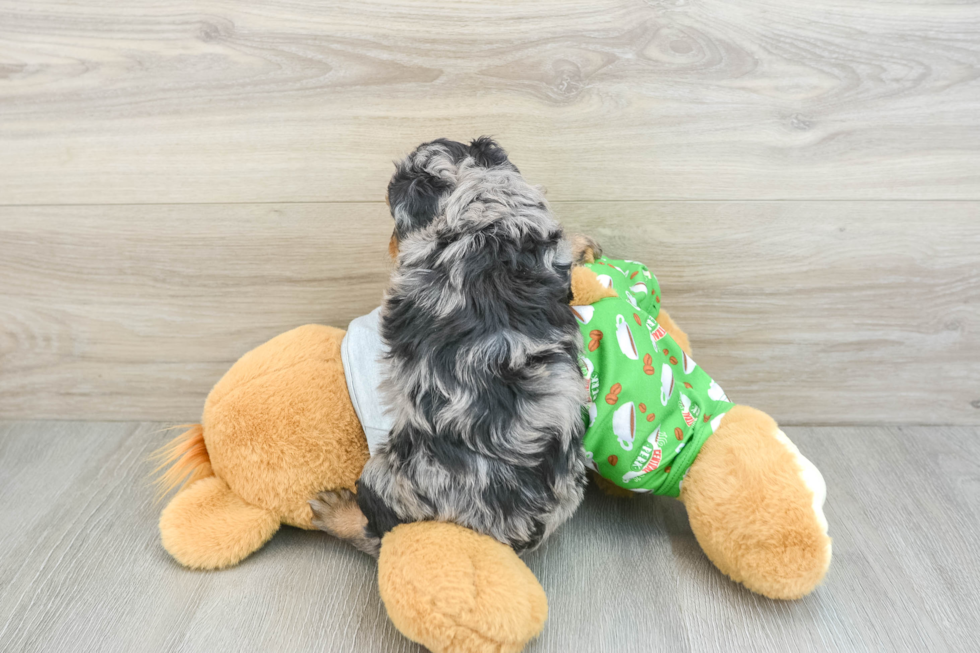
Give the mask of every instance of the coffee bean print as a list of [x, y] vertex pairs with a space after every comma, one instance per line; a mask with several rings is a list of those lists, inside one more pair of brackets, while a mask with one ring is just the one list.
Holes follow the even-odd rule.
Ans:
[[607, 461], [610, 465], [615, 466], [618, 462], [618, 457], [615, 455], [610, 455], [607, 459]]
[[618, 396], [621, 392], [622, 388], [621, 384], [617, 383], [610, 388], [610, 392], [605, 397], [606, 402], [610, 405], [615, 405], [618, 401]]
[[643, 370], [645, 374], [650, 375], [654, 375], [656, 370], [653, 364], [653, 360], [650, 354], [645, 354], [643, 358]]
[[600, 345], [603, 335], [602, 330], [592, 330], [589, 335], [590, 335], [590, 342], [588, 346], [589, 351], [592, 352], [596, 351]]
[[677, 440], [683, 440], [684, 436], [683, 430], [679, 427], [676, 427], [674, 431], [675, 436]]

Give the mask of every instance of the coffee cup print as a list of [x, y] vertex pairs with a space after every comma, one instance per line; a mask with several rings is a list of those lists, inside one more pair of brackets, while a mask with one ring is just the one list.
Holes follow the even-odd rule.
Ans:
[[571, 308], [577, 320], [582, 324], [588, 324], [592, 319], [595, 310], [593, 306], [589, 305], [583, 306], [573, 306]]
[[583, 374], [586, 378], [590, 377], [594, 372], [594, 365], [590, 359], [584, 356], [580, 356], [580, 361], [584, 368], [583, 370]]
[[624, 450], [628, 451], [632, 450], [635, 436], [636, 426], [636, 410], [633, 402], [627, 402], [619, 408], [613, 413], [612, 424], [613, 432], [616, 436], [620, 445]]
[[619, 267], [614, 264], [610, 263], [609, 266], [621, 273], [624, 277], [628, 277], [628, 272]]
[[612, 278], [608, 275], [597, 275], [597, 280], [603, 287], [607, 288], [611, 288], [613, 283]]
[[635, 310], [639, 311], [640, 308], [633, 294], [626, 290], [625, 294], [627, 301], [632, 305]]
[[659, 427], [649, 436], [640, 454], [634, 462], [632, 466], [633, 470], [627, 473], [623, 477], [623, 483], [627, 483], [638, 477], [642, 476], [657, 469], [662, 459], [662, 451], [658, 444], [659, 433], [660, 431]]
[[648, 293], [648, 289], [645, 283], [640, 282], [635, 284], [630, 287], [630, 291], [636, 294], [644, 294]]
[[598, 409], [596, 403], [594, 401], [590, 401], [587, 405], [587, 407], [589, 418], [589, 429], [595, 423], [597, 416]]
[[692, 358], [686, 354], [687, 353], [682, 352], [683, 362], [683, 370], [685, 374], [689, 374], [696, 368], [696, 364]]
[[[667, 334], [665, 329], [660, 325], [656, 323], [656, 327], [651, 333], [651, 340], [655, 348], [659, 350], [658, 341], [665, 337]], [[648, 324], [649, 329], [651, 325]]]
[[[638, 266], [642, 268], [644, 264], [636, 261], [630, 260], [623, 260], [627, 263]], [[642, 275], [646, 277], [647, 279], [651, 278], [651, 273], [645, 267], [642, 271]]]
[[723, 389], [713, 380], [711, 380], [708, 390], [708, 395], [712, 400], [730, 402], [730, 401]]
[[670, 365], [664, 363], [662, 367], [661, 386], [661, 401], [663, 406], [667, 406], [668, 401], [672, 395], [674, 388], [674, 382], [673, 373]]
[[693, 426], [696, 420], [691, 413], [691, 400], [686, 395], [682, 394], [680, 395], [682, 416], [687, 426]]
[[617, 340], [620, 348], [623, 354], [632, 360], [638, 360], [638, 351], [630, 329], [626, 319], [623, 315], [619, 314], [616, 316]]

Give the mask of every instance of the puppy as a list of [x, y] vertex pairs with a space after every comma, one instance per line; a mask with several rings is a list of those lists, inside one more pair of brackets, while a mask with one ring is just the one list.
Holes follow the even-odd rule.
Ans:
[[582, 407], [588, 396], [578, 362], [582, 336], [569, 306], [571, 250], [540, 189], [527, 183], [496, 142], [484, 137], [467, 144], [441, 139], [422, 145], [398, 164], [387, 190], [398, 260], [381, 312], [381, 335], [386, 346], [387, 377], [380, 388], [394, 419], [388, 438], [366, 464], [356, 493], [324, 493], [312, 503], [317, 526], [377, 556], [382, 536], [400, 523], [433, 520], [453, 522], [493, 537], [520, 552], [538, 545], [572, 514], [582, 499], [585, 480]]

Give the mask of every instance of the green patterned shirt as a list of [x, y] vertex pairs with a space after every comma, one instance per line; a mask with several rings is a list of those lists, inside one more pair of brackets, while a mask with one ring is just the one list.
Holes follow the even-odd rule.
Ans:
[[573, 306], [583, 335], [584, 347], [582, 366], [589, 388], [584, 446], [592, 468], [612, 483], [632, 491], [679, 496], [681, 482], [707, 438], [716, 430], [724, 414], [733, 406], [721, 388], [703, 371], [657, 323], [661, 293], [656, 278], [640, 263], [603, 257], [586, 266], [598, 275], [599, 282], [617, 291], [618, 297], [608, 297], [588, 306]]

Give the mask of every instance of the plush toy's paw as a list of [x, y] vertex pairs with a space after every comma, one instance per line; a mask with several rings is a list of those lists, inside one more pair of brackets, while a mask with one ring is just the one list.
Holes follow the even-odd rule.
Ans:
[[377, 558], [380, 547], [380, 539], [368, 537], [366, 533], [367, 521], [357, 502], [356, 495], [347, 489], [319, 492], [317, 499], [309, 501], [313, 514], [312, 524], [321, 530], [350, 543], [362, 551]]
[[456, 525], [437, 522], [419, 522], [398, 526], [384, 536], [379, 563], [379, 589], [392, 622], [406, 637], [427, 647], [435, 653], [515, 653], [522, 650], [528, 641], [540, 633], [547, 615], [547, 599], [535, 576], [510, 548], [491, 538]]
[[267, 542], [280, 526], [280, 518], [271, 511], [249, 504], [233, 493], [223, 480], [214, 475], [194, 482], [176, 495], [162, 512], [159, 523], [162, 545], [178, 562], [187, 567], [203, 569], [218, 569], [236, 564]]
[[771, 598], [796, 600], [812, 591], [824, 577], [831, 561], [831, 544], [822, 507], [826, 492], [823, 480], [816, 468], [802, 456], [767, 414], [745, 406], [736, 406], [726, 415], [718, 429], [705, 443], [683, 483], [681, 497], [687, 508], [692, 529], [709, 559], [724, 573], [754, 591]]

